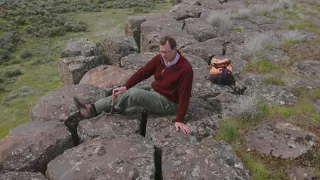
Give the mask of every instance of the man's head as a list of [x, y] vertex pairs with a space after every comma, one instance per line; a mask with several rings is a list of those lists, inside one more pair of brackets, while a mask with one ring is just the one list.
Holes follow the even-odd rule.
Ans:
[[176, 56], [176, 42], [174, 38], [168, 35], [167, 36], [163, 36], [160, 40], [160, 47], [159, 45], [160, 50], [161, 51], [159, 51], [162, 57], [165, 61], [170, 62], [174, 60]]

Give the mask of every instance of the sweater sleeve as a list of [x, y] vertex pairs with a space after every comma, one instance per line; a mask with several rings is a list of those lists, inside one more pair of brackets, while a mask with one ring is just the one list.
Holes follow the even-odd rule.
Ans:
[[176, 122], [183, 122], [185, 115], [188, 109], [190, 97], [191, 97], [192, 86], [193, 78], [193, 71], [191, 67], [190, 69], [184, 72], [181, 76], [179, 82], [179, 87], [178, 91], [179, 99], [178, 108], [176, 118]]
[[145, 65], [145, 66], [141, 68], [131, 76], [123, 86], [124, 86], [128, 89], [134, 86], [138, 83], [148, 78], [154, 74], [156, 67], [157, 61], [159, 60], [158, 55], [154, 57]]

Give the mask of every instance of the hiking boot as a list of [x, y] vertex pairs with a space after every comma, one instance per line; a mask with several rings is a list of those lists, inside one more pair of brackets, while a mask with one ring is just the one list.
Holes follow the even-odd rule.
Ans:
[[84, 103], [80, 102], [80, 101], [77, 97], [73, 97], [73, 100], [76, 107], [80, 112], [83, 117], [86, 118], [90, 118], [96, 116], [97, 113], [96, 112], [93, 104], [89, 103]]

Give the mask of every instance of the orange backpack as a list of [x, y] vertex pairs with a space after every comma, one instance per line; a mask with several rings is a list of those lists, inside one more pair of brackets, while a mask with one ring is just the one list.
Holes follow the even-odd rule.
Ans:
[[231, 74], [232, 70], [232, 64], [230, 60], [226, 58], [225, 59], [221, 59], [213, 58], [211, 59], [210, 70], [210, 75], [217, 75], [221, 74], [223, 68], [227, 68], [229, 74]]

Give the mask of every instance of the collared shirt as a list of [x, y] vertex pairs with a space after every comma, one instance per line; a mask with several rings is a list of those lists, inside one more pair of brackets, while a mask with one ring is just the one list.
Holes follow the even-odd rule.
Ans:
[[178, 53], [176, 53], [176, 55], [175, 59], [171, 62], [170, 63], [165, 60], [164, 61], [164, 62], [167, 68], [168, 67], [169, 69], [170, 66], [175, 65], [178, 61], [180, 57], [180, 54]]

